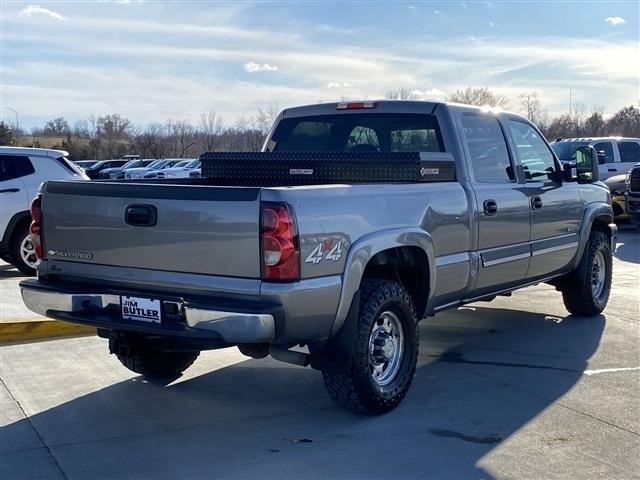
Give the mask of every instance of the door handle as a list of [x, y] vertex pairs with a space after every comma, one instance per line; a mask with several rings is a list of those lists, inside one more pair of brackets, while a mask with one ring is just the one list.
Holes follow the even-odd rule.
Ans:
[[124, 219], [127, 224], [134, 226], [143, 226], [147, 227], [156, 225], [157, 221], [157, 208], [151, 205], [130, 205], [126, 207], [125, 212]]
[[534, 209], [541, 209], [543, 205], [542, 199], [538, 196], [536, 196], [531, 198], [531, 207]]
[[496, 201], [492, 199], [488, 199], [483, 202], [483, 209], [485, 214], [489, 216], [491, 216], [496, 214], [498, 210], [498, 206]]
[[0, 193], [16, 193], [20, 191], [20, 189], [18, 188], [8, 188], [10, 189], [6, 189], [0, 190]]
[[608, 172], [617, 172], [618, 170], [614, 168], [608, 168]]

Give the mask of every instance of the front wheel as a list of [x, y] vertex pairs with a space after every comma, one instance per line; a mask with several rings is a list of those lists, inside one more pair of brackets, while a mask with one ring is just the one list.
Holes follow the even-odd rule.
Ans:
[[597, 231], [592, 231], [589, 238], [589, 242], [585, 249], [578, 269], [572, 274], [562, 292], [565, 306], [570, 313], [582, 316], [595, 316], [601, 313], [605, 308], [609, 298], [612, 278], [612, 255], [609, 238], [604, 233]]
[[323, 372], [324, 382], [330, 396], [336, 404], [356, 413], [367, 414], [381, 414], [391, 411], [401, 402], [410, 386], [415, 372], [419, 345], [417, 315], [410, 295], [400, 284], [392, 281], [373, 279], [365, 279], [362, 284], [356, 342], [348, 371], [344, 373]]

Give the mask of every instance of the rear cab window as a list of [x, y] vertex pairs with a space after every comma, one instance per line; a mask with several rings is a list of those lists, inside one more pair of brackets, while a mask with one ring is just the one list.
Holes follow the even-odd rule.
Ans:
[[280, 152], [299, 151], [406, 152], [410, 151], [444, 152], [443, 143], [435, 116], [428, 114], [397, 114], [360, 113], [356, 114], [345, 114], [310, 116], [283, 119], [278, 125], [271, 138], [267, 150]]

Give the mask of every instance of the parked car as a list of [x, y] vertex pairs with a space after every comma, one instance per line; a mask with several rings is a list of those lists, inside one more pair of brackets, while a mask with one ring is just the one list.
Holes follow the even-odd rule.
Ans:
[[635, 163], [640, 162], [640, 138], [606, 137], [596, 137], [592, 138], [579, 138], [559, 139], [550, 144], [562, 162], [568, 162], [575, 161], [575, 149], [581, 146], [590, 145], [596, 148], [598, 155], [599, 171], [600, 179], [603, 180], [611, 176], [621, 174], [625, 174]]
[[115, 168], [110, 168], [102, 170], [99, 175], [99, 178], [104, 179], [125, 179], [125, 172], [130, 169], [147, 167], [147, 166], [156, 161], [157, 160], [151, 159], [144, 159], [142, 160], [132, 160], [119, 167]]
[[80, 161], [75, 161], [74, 163], [78, 166], [84, 170], [93, 166], [98, 163], [98, 160], [84, 160]]
[[5, 261], [12, 264], [25, 275], [35, 275], [35, 269], [39, 261], [36, 255], [33, 241], [29, 238], [29, 227], [31, 220], [29, 209], [30, 202], [35, 197], [42, 182], [49, 180], [89, 180], [80, 168], [65, 157], [69, 154], [65, 151], [34, 148], [0, 147], [0, 257]]
[[616, 222], [623, 222], [628, 220], [629, 216], [626, 209], [626, 202], [625, 195], [626, 185], [625, 181], [628, 173], [625, 174], [615, 175], [605, 179], [604, 182], [610, 190], [612, 206]]
[[195, 169], [200, 167], [200, 159], [189, 159], [182, 162], [180, 162], [173, 167], [162, 170], [156, 172], [155, 178], [188, 178], [191, 171]]
[[157, 160], [144, 167], [131, 169], [125, 172], [125, 178], [128, 179], [151, 178], [155, 178], [157, 171], [172, 167], [182, 161], [178, 159], [163, 159], [161, 160]]
[[96, 179], [100, 178], [100, 173], [104, 170], [114, 168], [119, 168], [128, 163], [128, 160], [117, 159], [115, 160], [105, 160], [99, 161], [90, 167], [86, 168], [85, 172], [90, 179]]
[[[97, 328], [99, 336], [109, 339], [109, 350], [130, 370], [149, 377], [175, 378], [195, 361], [201, 350], [238, 346], [244, 354], [258, 359], [270, 355], [275, 359], [321, 370], [330, 397], [339, 405], [358, 413], [381, 414], [396, 408], [408, 390], [416, 369], [419, 345], [418, 320], [478, 300], [487, 300], [542, 281], [560, 290], [565, 307], [581, 321], [600, 314], [607, 305], [612, 280], [612, 253], [617, 234], [607, 188], [598, 178], [597, 154], [592, 146], [578, 148], [574, 167], [563, 168], [537, 128], [521, 115], [440, 102], [370, 101], [314, 105], [288, 109], [279, 115], [262, 152], [203, 153], [201, 182], [107, 183], [46, 182], [32, 206], [36, 241], [45, 241], [38, 279], [20, 282], [24, 304], [38, 314]], [[302, 344], [308, 351], [292, 350]]]
[[638, 163], [627, 173], [625, 180], [626, 187], [625, 192], [625, 199], [626, 209], [632, 223], [640, 230], [640, 163]]

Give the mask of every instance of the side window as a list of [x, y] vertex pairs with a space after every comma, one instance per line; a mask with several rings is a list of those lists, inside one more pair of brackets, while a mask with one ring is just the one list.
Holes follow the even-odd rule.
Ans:
[[391, 149], [392, 152], [441, 152], [435, 130], [429, 129], [415, 129], [408, 129], [394, 130], [390, 131]]
[[640, 144], [636, 142], [632, 141], [619, 141], [618, 146], [621, 162], [630, 162], [635, 163], [640, 162]]
[[611, 142], [601, 142], [593, 145], [597, 152], [598, 160], [598, 164], [609, 163], [614, 163], [614, 156], [612, 144]]
[[478, 115], [463, 115], [462, 122], [466, 142], [470, 155], [474, 177], [479, 182], [509, 182], [515, 180], [514, 174], [502, 130], [497, 119]]
[[556, 167], [553, 155], [551, 151], [544, 141], [532, 126], [523, 122], [509, 119], [508, 124], [514, 141], [517, 154], [520, 161], [527, 181], [554, 180], [554, 176], [556, 171]]
[[29, 175], [35, 172], [35, 170], [28, 156], [18, 156], [2, 155], [0, 158], [0, 181], [4, 181]]
[[80, 168], [72, 162], [65, 157], [57, 157], [56, 162], [60, 165], [68, 172], [74, 174], [81, 174], [82, 172]]
[[380, 147], [377, 134], [372, 128], [360, 126], [356, 126], [351, 132], [349, 136], [345, 147], [345, 151], [355, 151], [353, 152], [362, 151], [364, 152], [369, 151], [379, 151]]

